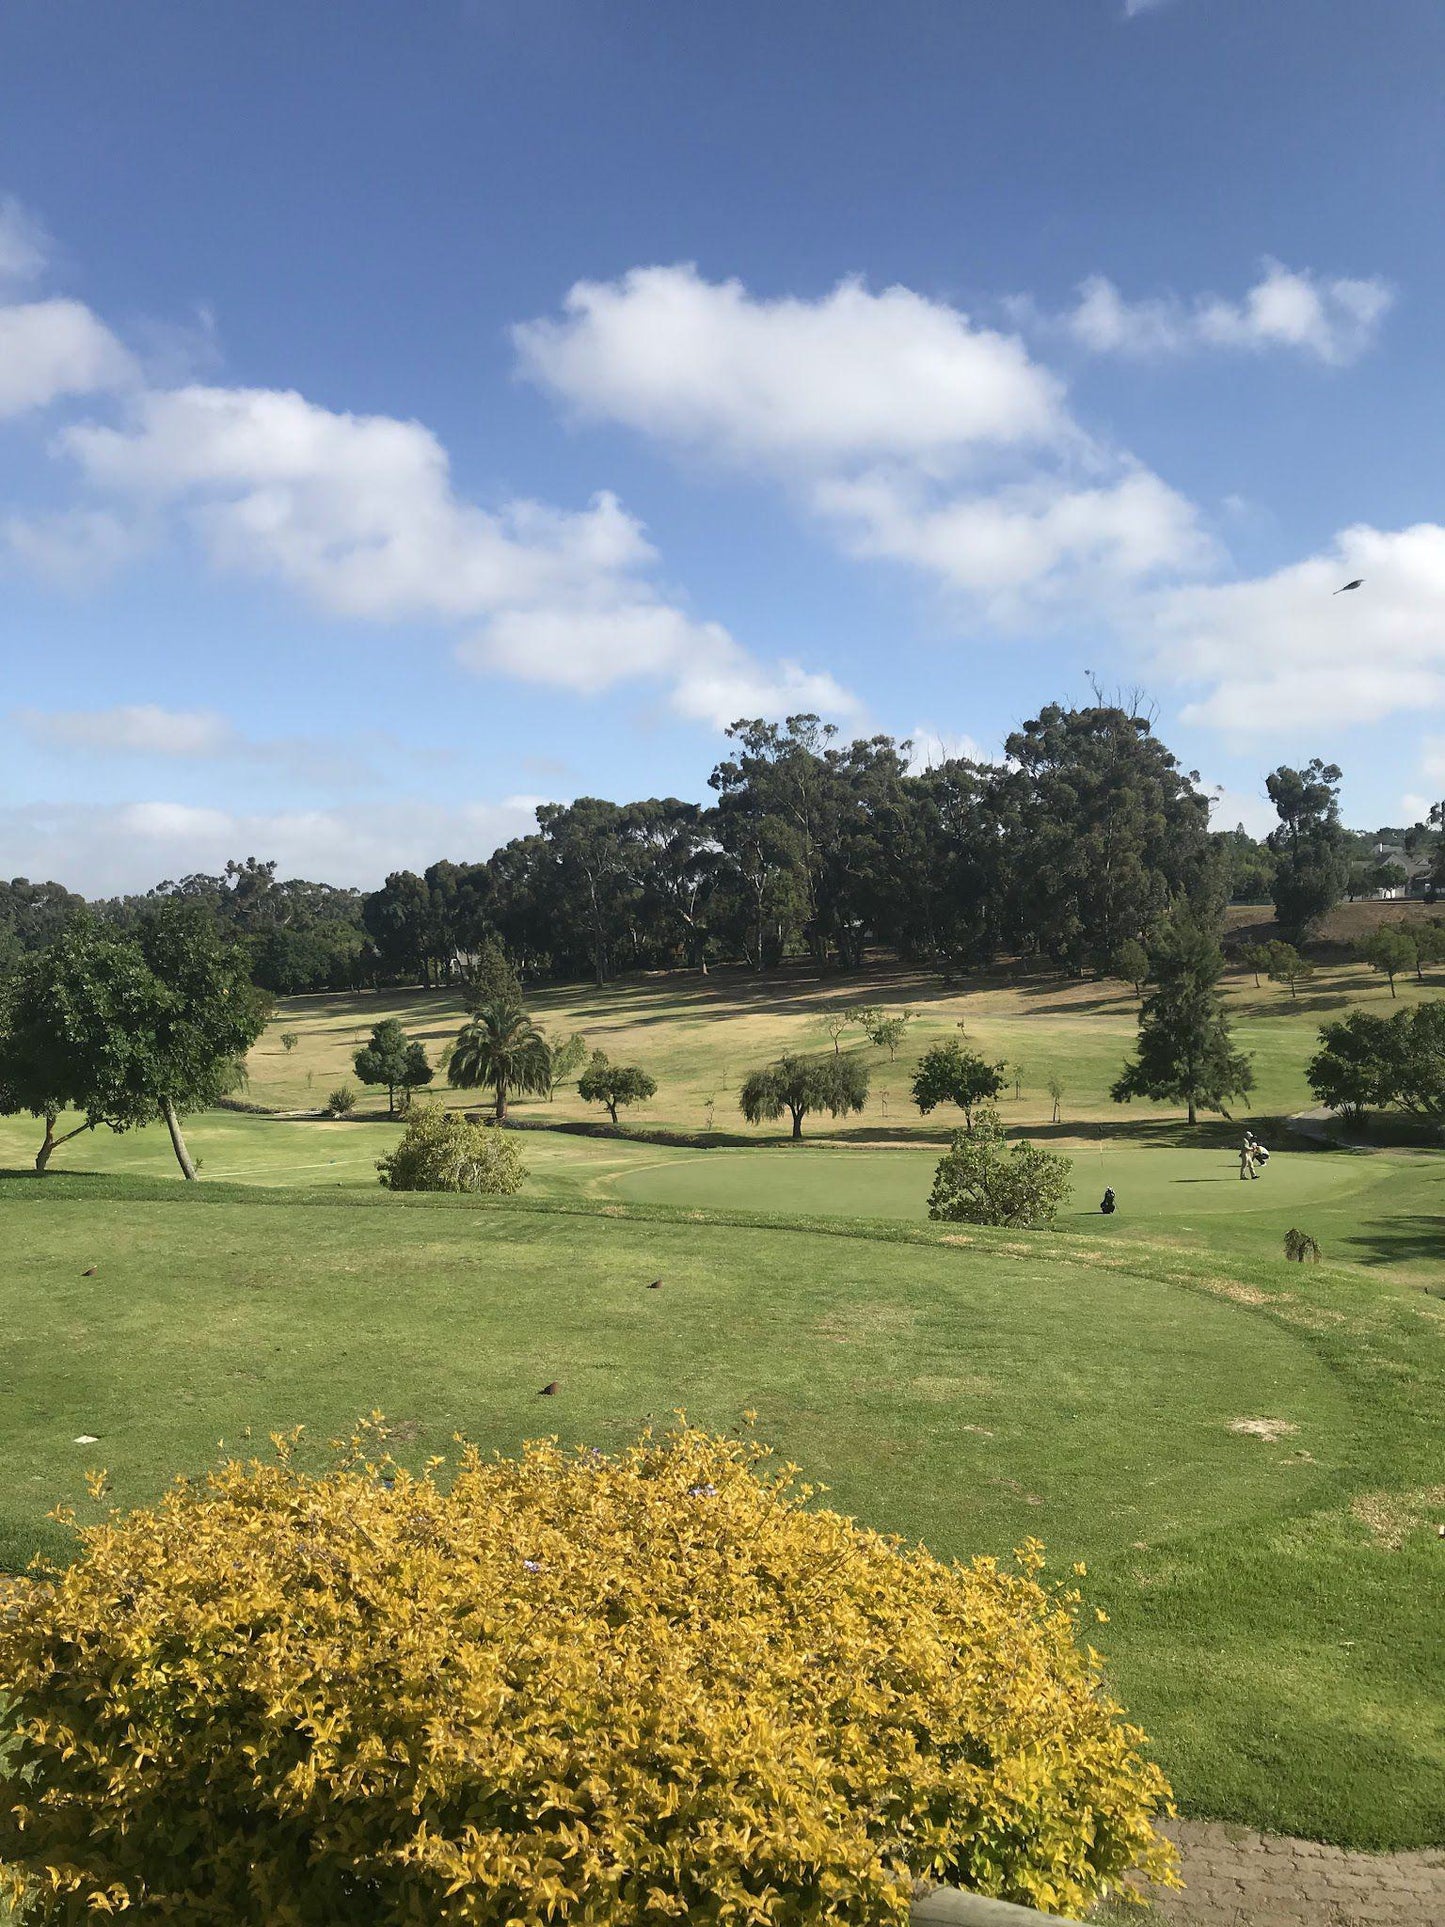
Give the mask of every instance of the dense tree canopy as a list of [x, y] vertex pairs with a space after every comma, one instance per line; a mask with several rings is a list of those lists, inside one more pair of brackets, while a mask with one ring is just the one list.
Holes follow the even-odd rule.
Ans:
[[964, 1129], [954, 1134], [950, 1150], [938, 1164], [929, 1201], [930, 1219], [1005, 1227], [1043, 1228], [1051, 1225], [1071, 1191], [1072, 1160], [1020, 1140], [1009, 1146], [996, 1111], [986, 1104]]
[[1344, 897], [1349, 877], [1350, 838], [1339, 818], [1338, 797], [1341, 770], [1316, 758], [1301, 771], [1282, 765], [1266, 778], [1266, 787], [1280, 821], [1267, 840], [1276, 864], [1272, 893], [1278, 922], [1285, 940], [1298, 946], [1322, 916]]
[[[278, 994], [399, 983], [470, 985], [475, 1000], [520, 999], [524, 983], [588, 976], [603, 984], [620, 971], [743, 962], [758, 971], [803, 955], [822, 968], [858, 969], [870, 945], [948, 972], [1014, 954], [1076, 972], [1114, 969], [1177, 902], [1210, 924], [1229, 895], [1254, 899], [1273, 886], [1289, 942], [1344, 889], [1349, 859], [1410, 840], [1426, 856], [1440, 839], [1427, 825], [1355, 838], [1338, 824], [1334, 765], [1275, 770], [1269, 781], [1281, 824], [1265, 848], [1240, 829], [1210, 833], [1207, 796], [1131, 705], [1097, 700], [1084, 708], [1050, 704], [1009, 737], [998, 763], [951, 757], [921, 768], [911, 744], [880, 735], [850, 741], [815, 714], [735, 721], [705, 804], [667, 796], [616, 802], [590, 796], [539, 807], [536, 829], [475, 862], [436, 861], [423, 871], [395, 870], [370, 894], [277, 876], [276, 864], [251, 857], [97, 907], [110, 922], [129, 930], [155, 901], [176, 899], [206, 909], [221, 936], [244, 946], [255, 982]], [[0, 883], [0, 964], [35, 947], [76, 902], [58, 884]], [[501, 960], [505, 982], [484, 960]]]
[[53, 944], [27, 961], [0, 997], [0, 1111], [27, 1111], [45, 1119], [45, 1138], [36, 1162], [42, 1170], [57, 1142], [53, 1130], [61, 1109], [82, 1111], [89, 1127], [104, 1123], [118, 1132], [159, 1119], [166, 1121], [178, 1162], [188, 1180], [196, 1175], [179, 1121], [185, 1113], [212, 1105], [239, 1081], [241, 1061], [265, 1024], [266, 1000], [252, 985], [241, 948], [223, 945], [210, 914], [198, 904], [174, 900], [151, 903], [132, 932], [122, 933], [86, 912], [71, 918]]

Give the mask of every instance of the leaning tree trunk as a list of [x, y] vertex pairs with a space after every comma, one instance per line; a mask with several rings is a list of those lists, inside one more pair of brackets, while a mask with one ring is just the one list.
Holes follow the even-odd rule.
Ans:
[[33, 1163], [36, 1173], [45, 1173], [53, 1150], [93, 1127], [87, 1122], [59, 1137], [54, 1134], [58, 1113], [49, 1112], [45, 1114], [45, 1137]]
[[168, 1096], [162, 1100], [162, 1114], [167, 1124], [175, 1154], [185, 1179], [193, 1182], [197, 1176], [196, 1168], [189, 1154], [173, 1102]]

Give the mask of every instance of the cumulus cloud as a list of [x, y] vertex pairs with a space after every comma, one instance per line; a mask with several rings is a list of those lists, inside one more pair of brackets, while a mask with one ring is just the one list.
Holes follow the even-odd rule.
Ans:
[[899, 286], [872, 293], [859, 280], [846, 280], [821, 299], [757, 299], [737, 280], [709, 283], [690, 265], [637, 268], [613, 283], [578, 282], [565, 297], [562, 318], [533, 320], [513, 330], [523, 372], [586, 417], [613, 422], [730, 458], [785, 467], [904, 455], [925, 461], [979, 445], [1005, 446], [1055, 440], [1065, 427], [1060, 384], [1015, 337], [976, 326], [966, 314]]
[[86, 306], [71, 299], [57, 298], [0, 306], [0, 420], [47, 406], [58, 399], [121, 387], [134, 377], [134, 362], [117, 339]]
[[74, 590], [94, 587], [144, 550], [147, 544], [146, 530], [135, 518], [122, 518], [110, 510], [74, 508], [45, 514], [0, 516], [0, 554], [57, 586]]
[[1134, 460], [1094, 444], [1070, 415], [1060, 380], [1032, 359], [1020, 338], [977, 325], [966, 313], [902, 287], [874, 293], [855, 279], [814, 300], [758, 298], [736, 280], [710, 284], [691, 266], [640, 268], [611, 283], [581, 282], [567, 295], [560, 318], [530, 322], [514, 331], [522, 370], [585, 418], [616, 422], [675, 446], [763, 469], [791, 486], [800, 505], [832, 528], [850, 553], [907, 562], [1004, 621], [1091, 582], [1106, 592], [1164, 569], [1191, 570], [1212, 559], [1192, 506]]
[[1040, 602], [1087, 588], [1103, 597], [1157, 573], [1205, 566], [1213, 553], [1192, 505], [1147, 470], [1135, 469], [1108, 485], [1081, 488], [1055, 478], [1007, 485], [990, 494], [960, 495], [940, 501], [914, 478], [878, 474], [829, 483], [817, 491], [818, 506], [838, 523], [853, 553], [911, 562], [979, 600], [992, 619], [1007, 623], [1038, 612]]
[[534, 811], [542, 797], [517, 795], [497, 801], [444, 806], [396, 797], [368, 807], [245, 813], [160, 800], [133, 802], [112, 807], [67, 804], [0, 807], [0, 839], [14, 874], [57, 878], [91, 897], [146, 890], [162, 879], [197, 871], [219, 873], [227, 860], [249, 852], [277, 859], [280, 873], [374, 889], [391, 869], [423, 868], [444, 851], [457, 859], [479, 860], [503, 843], [534, 828]]
[[[457, 652], [466, 665], [589, 695], [630, 679], [668, 680], [676, 712], [698, 720], [719, 721], [706, 691], [741, 682], [782, 702], [795, 672], [756, 663], [720, 625], [697, 621], [662, 598], [646, 574], [657, 558], [638, 521], [605, 490], [574, 512], [520, 499], [489, 510], [456, 495], [445, 448], [420, 422], [328, 411], [294, 392], [194, 386], [133, 396], [122, 425], [87, 423], [69, 427], [59, 440], [91, 485], [151, 509], [166, 503], [184, 516], [219, 567], [279, 578], [333, 614], [379, 620], [418, 617], [476, 624]], [[830, 678], [815, 678], [812, 685], [847, 700]]]
[[1092, 353], [1138, 359], [1178, 356], [1210, 348], [1258, 351], [1280, 347], [1303, 353], [1331, 366], [1347, 365], [1372, 347], [1395, 295], [1381, 279], [1323, 278], [1267, 258], [1261, 278], [1237, 301], [1204, 295], [1187, 302], [1175, 295], [1128, 300], [1108, 277], [1095, 274], [1080, 284], [1076, 306], [1059, 316], [1044, 315], [1028, 297], [1008, 304], [1017, 319], [1044, 332], [1061, 332]]
[[522, 679], [596, 693], [633, 674], [651, 675], [669, 682], [671, 707], [686, 718], [722, 727], [743, 715], [777, 716], [809, 707], [845, 716], [857, 711], [858, 701], [829, 675], [811, 673], [790, 662], [762, 665], [741, 648], [721, 624], [694, 621], [668, 604], [625, 603], [592, 610], [548, 607], [505, 611], [458, 651], [463, 661], [474, 667], [491, 667]]
[[[1203, 686], [1205, 692], [1185, 709], [1182, 718], [1242, 734], [1377, 721], [1392, 714], [1435, 709], [1445, 704], [1445, 526], [1427, 523], [1392, 532], [1359, 524], [1340, 533], [1331, 550], [1261, 577], [1228, 583], [1186, 585], [1161, 592], [1137, 612], [1161, 669], [1180, 681]], [[1332, 594], [1344, 581], [1363, 577], [1365, 586], [1346, 597]]]

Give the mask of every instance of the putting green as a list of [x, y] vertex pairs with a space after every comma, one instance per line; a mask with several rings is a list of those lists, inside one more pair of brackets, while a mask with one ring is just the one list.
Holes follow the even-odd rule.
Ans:
[[[765, 1150], [682, 1152], [664, 1158], [639, 1152], [635, 1167], [619, 1173], [610, 1185], [618, 1196], [647, 1201], [822, 1215], [925, 1218], [938, 1149], [769, 1148]], [[1358, 1183], [1349, 1158], [1315, 1154], [1273, 1155], [1263, 1178], [1240, 1184], [1237, 1158], [1221, 1151], [1143, 1150], [1111, 1144], [1101, 1149], [1073, 1150], [1074, 1194], [1064, 1218], [1094, 1217], [1105, 1187], [1114, 1187], [1123, 1213], [1158, 1228], [1163, 1221], [1177, 1224], [1193, 1215], [1275, 1209], [1283, 1202], [1305, 1205], [1334, 1196]]]

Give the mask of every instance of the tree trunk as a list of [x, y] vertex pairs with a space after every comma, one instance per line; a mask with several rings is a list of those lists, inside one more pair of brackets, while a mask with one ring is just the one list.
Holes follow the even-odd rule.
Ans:
[[614, 1127], [618, 1126], [619, 1121], [615, 1102], [608, 1102], [607, 1107]]
[[796, 1140], [801, 1140], [803, 1135], [802, 1126], [805, 1111], [795, 1109], [792, 1113], [793, 1118], [792, 1137]]
[[507, 1112], [506, 1103], [507, 1093], [506, 1082], [504, 1078], [498, 1077], [496, 1084], [495, 1122], [500, 1125], [505, 1123]]
[[1195, 1126], [1197, 1122], [1196, 1108], [1194, 1095], [1191, 1091], [1188, 1098], [1187, 1121], [1190, 1126]]
[[45, 1173], [53, 1151], [82, 1133], [93, 1128], [88, 1122], [57, 1138], [54, 1132], [58, 1114], [52, 1112], [45, 1115], [45, 1138], [35, 1158], [34, 1167], [37, 1173]]
[[388, 1102], [389, 1108], [388, 1112], [389, 1118], [394, 1118], [395, 1114], [395, 1087], [389, 1084], [388, 1087]]
[[181, 1130], [180, 1121], [171, 1098], [167, 1097], [161, 1103], [162, 1114], [167, 1124], [175, 1153], [184, 1177], [188, 1181], [195, 1181], [197, 1172], [189, 1153]]

